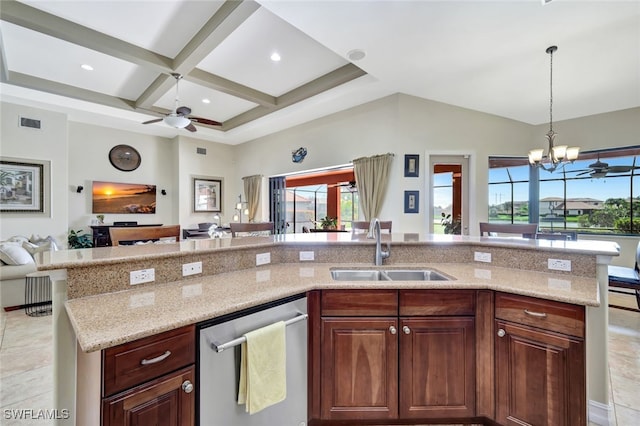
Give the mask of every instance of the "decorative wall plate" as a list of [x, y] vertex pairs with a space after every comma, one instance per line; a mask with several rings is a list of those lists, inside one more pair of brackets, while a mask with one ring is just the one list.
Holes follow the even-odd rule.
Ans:
[[122, 171], [132, 171], [138, 168], [141, 163], [141, 157], [138, 151], [134, 148], [128, 145], [120, 144], [122, 145], [117, 145], [112, 148], [109, 153], [109, 160], [114, 167]]

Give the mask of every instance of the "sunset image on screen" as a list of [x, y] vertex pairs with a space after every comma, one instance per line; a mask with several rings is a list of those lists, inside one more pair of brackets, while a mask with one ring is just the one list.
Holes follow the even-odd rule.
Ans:
[[156, 203], [156, 185], [134, 184], [94, 181], [92, 190], [93, 204], [93, 213], [143, 214], [155, 213]]

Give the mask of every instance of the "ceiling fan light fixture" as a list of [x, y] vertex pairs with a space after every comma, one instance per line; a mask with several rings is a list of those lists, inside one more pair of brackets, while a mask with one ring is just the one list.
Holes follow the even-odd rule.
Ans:
[[191, 120], [187, 118], [182, 116], [173, 115], [169, 115], [163, 118], [164, 123], [172, 127], [177, 128], [183, 128], [187, 126], [191, 123]]
[[549, 172], [553, 172], [558, 168], [563, 166], [567, 163], [572, 163], [578, 158], [579, 152], [579, 147], [569, 147], [565, 145], [554, 146], [554, 140], [557, 134], [553, 130], [553, 118], [552, 114], [553, 100], [553, 53], [557, 51], [557, 46], [551, 46], [546, 49], [546, 53], [550, 55], [550, 102], [549, 113], [550, 117], [549, 124], [549, 131], [546, 136], [548, 143], [548, 150], [546, 156], [543, 149], [536, 149], [529, 151], [528, 155], [529, 163], [533, 166], [541, 168]]

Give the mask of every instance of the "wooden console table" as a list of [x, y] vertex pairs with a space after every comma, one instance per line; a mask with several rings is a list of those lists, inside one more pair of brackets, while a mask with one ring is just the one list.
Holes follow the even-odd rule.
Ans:
[[116, 225], [113, 224], [109, 225], [94, 225], [90, 226], [92, 230], [93, 247], [101, 247], [112, 246], [109, 232], [109, 228], [114, 227], [129, 227], [133, 226], [138, 227], [161, 226], [163, 224], [142, 224], [120, 225]]

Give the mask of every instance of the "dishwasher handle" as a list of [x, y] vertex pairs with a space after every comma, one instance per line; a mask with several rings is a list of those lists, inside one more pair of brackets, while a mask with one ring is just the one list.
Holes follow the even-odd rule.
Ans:
[[[210, 345], [213, 350], [219, 353], [225, 350], [236, 346], [246, 342], [246, 336], [242, 336], [225, 343], [211, 342]], [[300, 314], [295, 317], [288, 320], [284, 321], [285, 327], [307, 319], [309, 314]]]

